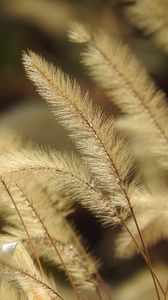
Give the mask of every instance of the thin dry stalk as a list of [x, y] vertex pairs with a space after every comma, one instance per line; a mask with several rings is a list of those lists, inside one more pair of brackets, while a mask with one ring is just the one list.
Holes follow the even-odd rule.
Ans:
[[40, 270], [43, 275], [44, 273], [44, 271], [39, 258], [37, 254], [37, 251], [34, 244], [33, 243], [32, 239], [28, 231], [24, 221], [17, 206], [13, 197], [10, 191], [2, 177], [1, 176], [1, 181], [4, 186], [6, 191], [8, 194], [13, 204], [20, 219], [25, 231], [28, 238], [29, 242], [31, 248], [35, 259], [39, 268], [39, 270]]
[[53, 240], [48, 230], [43, 221], [32, 204], [28, 198], [26, 196], [21, 188], [17, 185], [21, 192], [24, 196], [27, 201], [34, 212], [37, 218], [41, 224], [45, 231], [52, 245], [55, 250], [55, 251], [61, 262], [66, 273], [71, 284], [75, 295], [78, 300], [81, 300], [81, 297], [73, 281], [72, 277], [63, 260], [61, 255], [56, 246], [56, 245]]

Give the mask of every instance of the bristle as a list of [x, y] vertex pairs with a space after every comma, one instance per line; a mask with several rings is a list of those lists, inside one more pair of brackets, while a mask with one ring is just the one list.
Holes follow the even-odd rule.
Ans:
[[[145, 192], [145, 191], [141, 194], [137, 195], [137, 196], [132, 203], [138, 224], [145, 243], [146, 247], [150, 247], [154, 245], [162, 239], [167, 239], [168, 237], [167, 227], [168, 221], [167, 222], [168, 210], [168, 206], [165, 200], [166, 194], [162, 195], [162, 192], [152, 195]], [[122, 233], [121, 232], [116, 240], [116, 255], [120, 257], [127, 258], [132, 256], [139, 251], [136, 245], [131, 237], [128, 232], [124, 229]], [[137, 242], [140, 246], [140, 239], [134, 221], [130, 219], [126, 221], [127, 226]], [[162, 226], [163, 222], [165, 226]]]
[[4, 280], [2, 280], [0, 284], [0, 294], [2, 299], [5, 300], [10, 300], [8, 299], [17, 300], [27, 300], [27, 299], [26, 295], [22, 292], [20, 290], [19, 292], [17, 288], [13, 286], [12, 287], [10, 283], [9, 283]]
[[[85, 51], [82, 55], [82, 60], [89, 70], [91, 75], [107, 93], [112, 102], [113, 102], [120, 108], [122, 112], [127, 113], [126, 118], [121, 117], [121, 121], [124, 123], [124, 129], [127, 134], [128, 130], [132, 138], [135, 136], [141, 141], [141, 144], [145, 143], [145, 150], [144, 155], [148, 155], [148, 153], [155, 158], [160, 156], [160, 160], [164, 161], [165, 156], [167, 160], [168, 146], [168, 116], [168, 110], [167, 106], [166, 95], [160, 90], [157, 87], [150, 77], [145, 69], [128, 47], [121, 42], [110, 36], [102, 32], [98, 34], [94, 34], [92, 39], [88, 43]], [[157, 161], [159, 165], [158, 158]]]
[[[19, 191], [19, 197], [11, 188], [12, 197], [17, 204], [17, 209], [18, 209], [26, 228], [26, 232], [17, 229], [13, 230], [14, 241], [16, 239], [27, 242], [27, 246], [29, 246], [29, 239], [31, 239], [31, 243], [34, 245], [34, 249], [29, 248], [34, 256], [33, 250], [35, 249], [37, 257], [43, 255], [56, 263], [64, 269], [64, 265], [55, 251], [54, 244], [60, 253], [64, 263], [72, 276], [77, 286], [82, 287], [95, 289], [96, 282], [94, 278], [97, 268], [93, 258], [91, 258], [86, 252], [86, 257], [83, 257], [78, 249], [73, 237], [71, 237], [72, 233], [66, 225], [65, 218], [70, 211], [68, 205], [66, 213], [66, 207], [62, 205], [63, 209], [60, 210], [60, 205], [53, 205], [53, 202], [48, 198], [48, 194], [41, 193], [38, 186], [29, 180], [30, 185], [27, 184], [26, 176], [19, 179], [19, 177], [15, 175], [15, 181], [18, 183], [17, 188], [17, 192]], [[82, 197], [91, 198], [92, 200], [99, 195], [94, 192], [90, 191], [88, 185], [81, 180], [81, 188], [79, 184], [80, 182], [78, 178], [76, 185], [76, 192], [75, 191], [75, 185], [74, 181], [67, 184], [67, 189], [69, 184], [70, 193], [71, 195], [77, 193], [77, 197], [79, 197], [81, 192]], [[54, 168], [57, 168], [56, 159], [52, 156], [53, 161], [52, 161]], [[31, 171], [31, 179], [33, 179], [32, 173], [33, 169], [32, 163], [30, 160], [32, 166]], [[77, 172], [79, 178], [79, 171], [76, 167]], [[36, 160], [36, 166], [40, 163]], [[16, 171], [19, 172], [19, 164]], [[38, 226], [40, 230], [34, 230]], [[24, 171], [26, 171], [26, 164], [24, 167]], [[48, 186], [48, 181], [46, 181], [46, 186]], [[65, 194], [69, 190], [64, 190]], [[55, 184], [55, 192], [57, 191], [56, 186]], [[59, 158], [59, 162], [59, 167], [61, 162]], [[62, 183], [62, 184], [65, 189], [65, 184]], [[8, 240], [13, 239], [10, 236]], [[26, 236], [27, 231], [30, 233]], [[64, 162], [64, 169], [65, 167], [65, 160]], [[49, 163], [48, 165], [48, 171], [49, 169]], [[47, 178], [46, 174], [44, 178]], [[66, 177], [65, 179], [64, 178], [66, 184]], [[42, 161], [42, 156], [40, 156]], [[43, 185], [44, 187], [44, 180]]]
[[17, 280], [29, 299], [31, 300], [32, 298], [38, 300], [38, 299], [45, 300], [50, 299], [51, 296], [54, 299], [58, 299], [59, 296], [56, 291], [56, 287], [50, 286], [49, 279], [45, 276], [40, 275], [33, 262], [29, 255], [21, 243], [13, 243], [11, 244], [1, 245], [0, 262], [1, 267], [0, 274], [2, 276], [8, 280], [12, 282], [13, 281], [17, 286]]
[[168, 139], [168, 133], [164, 123], [167, 123], [167, 106], [165, 94], [156, 87], [154, 83], [148, 75], [145, 69], [128, 47], [121, 42], [105, 34], [101, 33], [100, 35], [95, 35], [94, 41], [90, 42], [86, 51], [83, 55], [83, 61], [89, 69], [92, 76], [108, 93], [114, 103], [124, 112], [135, 115], [148, 120], [155, 128], [155, 131], [161, 135], [163, 139]]
[[[77, 201], [94, 213], [103, 223], [112, 225], [120, 221], [116, 215], [116, 208], [120, 210], [122, 216], [129, 214], [128, 204], [124, 196], [121, 192], [121, 189], [116, 186], [115, 192], [111, 196], [105, 197], [102, 192], [97, 183], [88, 171], [86, 167], [77, 157], [73, 156], [62, 155], [56, 152], [47, 153], [43, 151], [29, 151], [24, 150], [19, 152], [12, 153], [0, 158], [1, 174], [8, 177], [12, 181], [17, 179], [24, 184], [29, 182], [29, 188], [32, 192], [32, 196], [38, 199], [41, 197], [41, 192], [37, 193], [40, 189], [37, 183], [41, 182], [42, 189], [48, 187], [52, 192], [52, 194], [56, 193], [58, 194], [62, 193], [68, 196], [71, 202]], [[133, 196], [134, 185], [128, 184], [127, 192], [130, 198]], [[123, 174], [127, 169], [123, 160]], [[66, 214], [62, 210], [59, 214]], [[38, 181], [36, 179], [38, 173]], [[43, 192], [43, 199], [45, 196]], [[120, 146], [119, 142], [117, 146]], [[115, 148], [112, 150], [116, 151]], [[125, 176], [122, 180], [124, 181]], [[46, 203], [47, 206], [48, 201]]]
[[[83, 155], [85, 160], [88, 164], [89, 168], [97, 179], [100, 184], [100, 188], [105, 190], [112, 195], [114, 195], [115, 202], [119, 201], [118, 205], [127, 205], [126, 192], [124, 189], [122, 184], [132, 165], [132, 161], [130, 158], [125, 140], [119, 135], [115, 127], [112, 119], [107, 117], [100, 109], [94, 108], [87, 94], [83, 96], [78, 85], [75, 82], [71, 83], [70, 79], [59, 70], [50, 65], [34, 53], [24, 54], [24, 63], [28, 76], [34, 83], [36, 85], [39, 92], [51, 107], [54, 113], [59, 119], [61, 123], [69, 130], [71, 130], [71, 135], [73, 139]], [[115, 195], [117, 190], [116, 198]]]
[[91, 37], [89, 30], [86, 30], [85, 26], [81, 23], [77, 23], [73, 22], [72, 24], [71, 22], [71, 25], [69, 29], [68, 36], [71, 42], [80, 43], [85, 43], [89, 41]]

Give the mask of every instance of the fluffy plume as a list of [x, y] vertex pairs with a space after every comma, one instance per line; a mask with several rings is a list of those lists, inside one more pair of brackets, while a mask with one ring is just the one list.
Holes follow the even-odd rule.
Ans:
[[[85, 254], [81, 253], [80, 249], [78, 249], [76, 243], [72, 238], [64, 225], [62, 228], [57, 229], [57, 234], [56, 238], [51, 237], [53, 241], [62, 257], [67, 269], [70, 273], [72, 277], [75, 284], [79, 289], [94, 290], [98, 284], [96, 276], [96, 271], [97, 273], [96, 266], [97, 264], [91, 256], [85, 251]], [[64, 267], [57, 256], [50, 242], [49, 238], [41, 238], [37, 236], [37, 237], [32, 240], [35, 244], [38, 253], [40, 257], [42, 256], [48, 261], [58, 266], [62, 269], [64, 269]], [[24, 243], [28, 242], [24, 239]], [[59, 236], [57, 235], [59, 230]], [[62, 232], [62, 237], [61, 235]]]
[[88, 48], [83, 56], [83, 61], [89, 68], [92, 75], [109, 93], [112, 99], [120, 108], [124, 112], [132, 114], [136, 114], [136, 117], [142, 117], [142, 113], [151, 122], [164, 138], [168, 139], [168, 133], [165, 124], [167, 124], [167, 112], [168, 110], [166, 101], [166, 97], [163, 92], [158, 89], [149, 77], [144, 67], [140, 63], [128, 47], [115, 39], [105, 34], [101, 33], [100, 35], [96, 35], [92, 41], [88, 44]]
[[0, 276], [4, 277], [9, 281], [14, 282], [16, 285], [19, 282], [22, 288], [30, 300], [35, 299], [49, 300], [50, 299], [59, 299], [59, 296], [56, 291], [57, 290], [52, 280], [51, 283], [48, 278], [45, 276], [40, 275], [33, 262], [29, 255], [21, 243], [10, 243], [1, 245], [0, 262], [1, 268], [0, 272]]
[[151, 37], [155, 44], [160, 47], [168, 53], [168, 18], [167, 14], [168, 4], [166, 0], [154, 0], [152, 1], [148, 0], [137, 0], [132, 2], [129, 6], [125, 8], [125, 12], [131, 22], [138, 27], [143, 30], [144, 30], [145, 34]]
[[[125, 113], [129, 114], [129, 116], [125, 118], [121, 118], [122, 126], [127, 134], [129, 132], [133, 138], [138, 136], [141, 141], [141, 145], [145, 145], [143, 154], [148, 155], [149, 151], [155, 157], [159, 160], [158, 163], [167, 159], [168, 147], [168, 125], [168, 111], [165, 94], [156, 87], [154, 83], [148, 75], [144, 67], [140, 63], [128, 47], [120, 42], [104, 33], [100, 33], [94, 35], [87, 44], [86, 49], [82, 56], [83, 58], [83, 62], [88, 68], [92, 77], [99, 83], [102, 88], [106, 90], [111, 100]], [[121, 126], [118, 120], [118, 126]]]
[[70, 27], [69, 30], [68, 36], [69, 36], [70, 41], [72, 41], [78, 43], [85, 43], [89, 41], [91, 37], [89, 30], [87, 30], [85, 26], [81, 23], [79, 23], [73, 22]]
[[[160, 193], [153, 195], [144, 192], [140, 195], [137, 195], [137, 198], [134, 198], [135, 202], [133, 200], [132, 203], [134, 210], [138, 223], [140, 229], [146, 246], [149, 247], [157, 243], [159, 240], [168, 238], [167, 226], [168, 222], [168, 207], [166, 198], [167, 198], [165, 194]], [[121, 257], [129, 257], [139, 251], [129, 234], [125, 230], [119, 234], [118, 238], [116, 241], [116, 254]], [[140, 246], [140, 239], [138, 235], [137, 229], [132, 219], [126, 221], [128, 227], [131, 232]]]
[[27, 299], [26, 295], [25, 295], [19, 291], [9, 283], [6, 283], [8, 282], [2, 280], [0, 284], [0, 295], [1, 299], [6, 300], [12, 299], [13, 300], [27, 300]]
[[[41, 187], [33, 184], [34, 179], [32, 178], [32, 183], [29, 178], [30, 185], [28, 187], [26, 178], [19, 179], [15, 173], [15, 181], [19, 182], [19, 186], [15, 186], [12, 188], [6, 187], [10, 193], [12, 201], [15, 205], [16, 213], [22, 222], [22, 230], [15, 227], [12, 231], [13, 237], [9, 235], [7, 236], [1, 237], [1, 241], [6, 242], [19, 240], [23, 241], [28, 247], [35, 259], [40, 256], [44, 256], [44, 257], [60, 266], [64, 269], [68, 276], [72, 277], [77, 286], [82, 287], [95, 289], [97, 283], [95, 277], [97, 270], [96, 262], [85, 250], [85, 254], [82, 253], [75, 238], [76, 234], [70, 228], [65, 218], [72, 210], [67, 205], [67, 212], [66, 209], [66, 201], [63, 203], [59, 203], [58, 199], [54, 202], [48, 198], [49, 194], [44, 192], [44, 190], [41, 191]], [[38, 162], [36, 159], [36, 167]], [[33, 167], [30, 171], [33, 172]], [[24, 169], [26, 172], [26, 167]], [[11, 235], [11, 230], [9, 232]]]
[[126, 180], [133, 164], [127, 149], [127, 144], [124, 138], [117, 132], [112, 119], [105, 116], [100, 109], [94, 108], [88, 95], [82, 95], [79, 86], [75, 83], [71, 83], [70, 79], [59, 70], [50, 65], [34, 53], [30, 52], [24, 55], [24, 63], [28, 76], [34, 83], [36, 85], [39, 92], [51, 107], [55, 115], [59, 118], [60, 122], [70, 130], [71, 130], [71, 135], [76, 144], [84, 156], [85, 161], [88, 163], [90, 169], [100, 184], [100, 188], [105, 190], [113, 196], [114, 202], [120, 206], [127, 206], [127, 198], [131, 195], [134, 185], [127, 185]]
[[[67, 156], [56, 153], [48, 154], [43, 151], [24, 151], [17, 152], [1, 158], [1, 171], [4, 176], [11, 177], [11, 180], [16, 180], [16, 178], [25, 182], [29, 181], [32, 195], [41, 202], [40, 198], [46, 198], [46, 206], [49, 198], [56, 210], [58, 220], [72, 212], [72, 205], [74, 201], [80, 201], [82, 205], [86, 207], [94, 213], [105, 224], [112, 224], [120, 220], [115, 216], [116, 206], [115, 199], [109, 199], [104, 196], [87, 170], [80, 160], [74, 157], [70, 159]], [[21, 209], [22, 205], [26, 203], [22, 201], [19, 205], [19, 209]], [[28, 213], [28, 217], [31, 221], [30, 224], [33, 223]], [[61, 197], [63, 201], [58, 201], [59, 197]], [[123, 217], [127, 212], [127, 210], [123, 212]], [[61, 194], [64, 195], [68, 195], [62, 198]], [[11, 208], [11, 203], [7, 206]], [[36, 178], [38, 173], [38, 179]], [[120, 212], [121, 216], [122, 212]]]
[[[164, 93], [159, 90], [127, 46], [103, 33], [93, 34], [81, 24], [72, 24], [69, 35], [71, 40], [84, 44], [85, 50], [82, 56], [83, 63], [88, 67], [92, 76], [107, 93], [113, 102], [125, 113], [117, 123], [100, 108], [93, 104], [88, 95], [81, 92], [80, 87], [59, 69], [48, 63], [42, 58], [30, 51], [23, 54], [23, 62], [28, 76], [33, 82], [39, 93], [45, 100], [60, 123], [70, 132], [70, 136], [80, 152], [81, 157], [59, 153], [51, 149], [31, 149], [21, 150], [20, 143], [13, 140], [13, 135], [7, 135], [7, 140], [2, 138], [0, 143], [0, 214], [1, 218], [0, 239], [0, 276], [7, 286], [12, 283], [14, 284], [8, 292], [11, 299], [25, 298], [31, 300], [63, 299], [53, 281], [46, 276], [41, 262], [42, 258], [63, 269], [78, 300], [82, 299], [86, 292], [94, 293], [100, 300], [104, 299], [105, 292], [111, 298], [103, 281], [97, 271], [99, 264], [86, 249], [76, 231], [70, 224], [71, 213], [75, 210], [75, 203], [79, 202], [88, 209], [105, 225], [113, 225], [120, 222], [123, 226], [123, 231], [119, 234], [116, 244], [116, 255], [127, 258], [139, 251], [144, 259], [150, 271], [157, 295], [158, 300], [161, 300], [160, 291], [166, 297], [167, 291], [161, 284], [151, 263], [147, 248], [153, 245], [163, 238], [168, 238], [167, 227], [168, 227], [167, 178], [163, 171], [168, 171], [168, 129], [166, 97]], [[129, 135], [134, 143], [133, 152], [139, 160], [145, 162], [146, 168], [153, 166], [145, 174], [149, 179], [153, 175], [147, 190], [139, 184], [139, 179], [135, 171], [136, 164], [129, 152], [130, 146], [126, 138], [120, 133], [123, 129]], [[137, 24], [141, 24], [140, 12], [135, 12], [138, 5], [145, 9], [153, 5], [142, 0], [130, 5], [130, 12], [137, 17]], [[154, 27], [154, 37], [164, 38], [164, 32], [165, 19]], [[154, 0], [153, 8], [150, 12], [153, 17], [158, 2]], [[151, 20], [145, 20], [144, 28], [149, 30]], [[15, 294], [15, 289], [19, 291], [19, 296]], [[163, 176], [166, 180], [162, 183]], [[4, 133], [0, 132], [1, 138]]]
[[[1, 172], [4, 176], [11, 177], [11, 180], [16, 180], [17, 177], [19, 181], [30, 182], [30, 187], [32, 191], [32, 195], [36, 195], [37, 199], [39, 199], [41, 195], [45, 196], [46, 186], [51, 198], [55, 193], [67, 195], [69, 200], [69, 205], [73, 201], [80, 201], [82, 205], [90, 210], [105, 224], [112, 224], [120, 221], [116, 214], [116, 209], [120, 202], [120, 216], [125, 218], [128, 212], [128, 206], [127, 199], [124, 198], [123, 202], [121, 201], [123, 196], [120, 191], [115, 190], [115, 194], [110, 197], [105, 197], [85, 165], [77, 157], [73, 156], [69, 157], [56, 152], [47, 153], [44, 151], [29, 151], [25, 150], [9, 154], [0, 158]], [[131, 197], [133, 188], [131, 184], [127, 191]], [[64, 214], [66, 215], [69, 210], [68, 206], [66, 207], [66, 203], [61, 202], [66, 208]], [[55, 200], [53, 200], [53, 205], [56, 205]], [[62, 208], [61, 214], [62, 216], [64, 210]], [[39, 182], [41, 183], [41, 187], [39, 186]], [[57, 216], [58, 218], [58, 211]]]

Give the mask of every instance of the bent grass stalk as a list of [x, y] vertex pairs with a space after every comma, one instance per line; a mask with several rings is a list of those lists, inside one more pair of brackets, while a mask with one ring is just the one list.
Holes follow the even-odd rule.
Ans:
[[60, 253], [56, 246], [56, 245], [53, 240], [48, 230], [43, 221], [32, 204], [29, 199], [24, 193], [21, 188], [17, 185], [20, 190], [25, 197], [27, 201], [28, 201], [30, 206], [34, 212], [39, 221], [44, 229], [52, 245], [55, 250], [56, 253], [59, 258], [66, 273], [71, 284], [75, 295], [78, 300], [81, 300], [81, 297], [74, 283], [71, 275], [67, 268], [65, 263], [64, 262]]

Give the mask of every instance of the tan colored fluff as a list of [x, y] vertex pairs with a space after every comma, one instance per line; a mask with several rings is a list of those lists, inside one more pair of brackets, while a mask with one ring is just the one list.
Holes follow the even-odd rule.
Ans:
[[136, 26], [143, 30], [147, 36], [150, 36], [157, 46], [161, 47], [164, 51], [168, 52], [168, 15], [167, 17], [168, 4], [166, 0], [137, 0], [132, 3], [132, 4], [125, 8], [125, 12], [131, 22]]
[[[167, 229], [168, 223], [168, 212], [167, 197], [166, 193], [155, 193], [155, 195], [151, 195], [145, 192], [136, 196], [132, 202], [139, 227], [145, 243], [146, 247], [150, 247], [154, 245], [159, 241], [163, 239], [168, 239], [168, 233]], [[116, 241], [116, 254], [119, 256], [128, 258], [138, 252], [138, 249], [134, 242], [126, 230], [120, 233]], [[134, 221], [131, 219], [125, 222], [135, 238], [139, 245], [141, 245], [141, 242]]]
[[[2, 175], [8, 178], [11, 176], [11, 180], [22, 179], [24, 182], [31, 181], [30, 188], [32, 187], [32, 196], [35, 190], [39, 191], [39, 195], [44, 197], [44, 193], [41, 194], [38, 184], [41, 183], [41, 188], [45, 190], [47, 186], [51, 199], [55, 193], [62, 193], [68, 196], [70, 200], [68, 201], [80, 201], [81, 204], [90, 210], [105, 224], [110, 224], [112, 225], [120, 220], [116, 214], [116, 208], [119, 204], [121, 217], [125, 218], [128, 212], [129, 213], [127, 200], [124, 195], [120, 194], [121, 192], [116, 189], [113, 196], [108, 197], [104, 196], [97, 183], [92, 177], [90, 173], [80, 160], [74, 156], [60, 155], [62, 154], [52, 151], [49, 153], [40, 150], [36, 151], [25, 150], [9, 154], [0, 158], [1, 172]], [[128, 194], [133, 197], [132, 191], [133, 189], [131, 183], [127, 190]], [[68, 205], [65, 210], [65, 213], [69, 211]], [[53, 204], [54, 206], [54, 199]]]
[[32, 260], [21, 243], [10, 243], [1, 245], [0, 262], [1, 268], [0, 272], [0, 276], [2, 276], [8, 280], [17, 282], [18, 281], [29, 299], [32, 300], [39, 300], [59, 299], [58, 295], [56, 291], [56, 288], [53, 281], [49, 282], [46, 276], [40, 274], [36, 268]]
[[[8, 205], [12, 208], [15, 208], [15, 215], [19, 211], [17, 223], [17, 227], [13, 228], [13, 230], [9, 229], [8, 235], [5, 235], [0, 239], [3, 243], [19, 241], [18, 240], [25, 242], [33, 256], [43, 256], [49, 260], [64, 268], [58, 254], [60, 254], [67, 270], [69, 271], [74, 281], [80, 288], [95, 289], [97, 283], [94, 277], [97, 271], [97, 265], [93, 258], [87, 252], [86, 251], [84, 257], [74, 238], [75, 233], [72, 234], [73, 230], [70, 230], [66, 223], [65, 218], [71, 211], [67, 205], [67, 212], [66, 209], [66, 202], [61, 206], [58, 201], [54, 203], [47, 197], [51, 194], [45, 194], [41, 187], [34, 183], [35, 179], [31, 174], [31, 179], [28, 177], [20, 177], [15, 174], [15, 182], [19, 183], [15, 186], [12, 182], [12, 178], [7, 180], [9, 183], [7, 188], [11, 196], [11, 200]], [[27, 180], [32, 183], [27, 187]], [[53, 246], [54, 244], [58, 250], [58, 253]], [[48, 185], [48, 180], [45, 184]], [[12, 206], [14, 202], [15, 207]], [[11, 232], [13, 236], [10, 236]]]
[[71, 42], [72, 41], [73, 41], [77, 43], [84, 43], [88, 42], [91, 38], [91, 36], [89, 30], [87, 30], [85, 26], [83, 25], [85, 24], [80, 23], [72, 22], [70, 27], [69, 30], [68, 36]]
[[[101, 31], [92, 35], [86, 46], [85, 52], [82, 54], [83, 58], [83, 62], [88, 68], [92, 76], [108, 93], [114, 103], [118, 105], [120, 109], [124, 112], [132, 114], [142, 114], [146, 115], [149, 120], [153, 123], [164, 136], [168, 137], [167, 127], [165, 129], [165, 122], [168, 123], [166, 111], [168, 111], [165, 94], [160, 90], [156, 86], [147, 73], [143, 65], [138, 60], [128, 47], [118, 40]], [[77, 35], [77, 27], [72, 27], [70, 36]], [[76, 42], [76, 38], [71, 40]]]
[[0, 284], [0, 295], [1, 299], [6, 300], [12, 299], [13, 300], [26, 300], [27, 298], [25, 294], [21, 293], [21, 291], [19, 291], [9, 283], [4, 280], [2, 280]]
[[[82, 95], [79, 87], [75, 82], [71, 83], [70, 79], [59, 70], [50, 65], [34, 53], [24, 54], [24, 64], [28, 75], [37, 87], [39, 92], [49, 104], [54, 113], [59, 119], [61, 123], [71, 131], [71, 135], [74, 141], [83, 155], [85, 160], [88, 164], [89, 169], [92, 171], [97, 180], [101, 189], [105, 190], [110, 193], [110, 197], [114, 202], [114, 204], [127, 207], [127, 198], [130, 197], [135, 187], [134, 184], [128, 186], [125, 180], [133, 164], [127, 148], [126, 140], [118, 133], [111, 118], [106, 116], [99, 108], [94, 108], [88, 95]], [[122, 185], [124, 181], [126, 185]]]
[[[152, 164], [160, 165], [162, 172], [166, 169], [166, 165], [168, 149], [168, 136], [167, 127], [168, 123], [166, 97], [162, 91], [159, 91], [148, 75], [145, 69], [131, 52], [128, 47], [123, 45], [122, 43], [107, 35], [101, 32], [90, 36], [85, 46], [85, 51], [83, 54], [83, 62], [89, 69], [91, 75], [108, 94], [113, 102], [118, 105], [122, 112], [127, 113], [127, 117], [121, 119], [125, 131], [129, 130], [130, 136], [134, 139], [139, 139], [139, 149], [145, 157], [146, 161], [149, 156]], [[166, 229], [161, 231], [161, 225], [156, 222], [158, 215], [163, 219], [165, 214], [165, 194], [162, 202], [163, 206], [161, 210], [153, 209], [150, 199], [146, 199], [147, 206], [145, 208], [149, 206], [148, 214], [144, 214], [144, 207], [138, 212], [136, 200], [136, 195], [134, 194], [135, 198], [131, 200], [131, 205], [134, 205], [131, 211], [132, 216], [124, 225], [126, 232], [120, 236], [117, 250], [119, 255], [124, 256], [128, 256], [132, 254], [134, 250], [143, 248], [146, 254], [148, 252], [145, 248], [162, 238], [167, 236]], [[71, 33], [72, 39], [76, 41], [77, 34]], [[151, 231], [152, 225], [155, 229], [155, 233]], [[74, 30], [78, 31], [77, 26]], [[158, 171], [156, 167], [155, 173]]]
[[[156, 86], [147, 73], [144, 67], [140, 63], [128, 47], [122, 43], [102, 32], [89, 37], [90, 39], [86, 46], [85, 51], [83, 54], [83, 62], [87, 67], [91, 75], [107, 93], [112, 101], [124, 112], [128, 114], [125, 118], [121, 117], [121, 126], [119, 119], [118, 124], [122, 130], [124, 127], [125, 133], [129, 132], [130, 136], [139, 140], [142, 146], [144, 145], [143, 152], [145, 156], [149, 155], [156, 158], [158, 164], [161, 164], [164, 169], [164, 161], [167, 160], [168, 146], [168, 116], [168, 111], [165, 94], [160, 90]], [[75, 26], [73, 31], [77, 30]]]
[[[1, 204], [2, 213], [9, 213], [3, 226], [4, 233], [0, 236], [1, 247], [0, 260], [0, 275], [9, 282], [15, 282], [16, 287], [21, 286], [29, 300], [63, 299], [54, 284], [44, 273], [39, 257], [43, 257], [64, 270], [78, 299], [83, 288], [93, 291], [101, 299], [99, 282], [102, 289], [104, 284], [97, 272], [98, 265], [94, 258], [84, 249], [76, 232], [70, 225], [67, 220], [74, 208], [74, 203], [79, 202], [97, 216], [103, 224], [112, 225], [120, 222], [127, 231], [120, 233], [116, 243], [116, 254], [121, 257], [129, 257], [139, 250], [144, 258], [150, 270], [158, 297], [157, 285], [159, 281], [154, 272], [146, 248], [156, 243], [159, 239], [168, 237], [167, 228], [162, 226], [163, 221], [167, 224], [168, 211], [167, 198], [167, 193], [162, 194], [158, 188], [158, 195], [155, 188], [150, 195], [145, 189], [137, 187], [138, 181], [136, 176], [132, 180], [134, 169], [134, 161], [130, 155], [127, 140], [118, 131], [114, 120], [106, 115], [100, 108], [94, 106], [88, 95], [82, 93], [78, 85], [60, 70], [56, 68], [31, 51], [23, 55], [23, 60], [28, 76], [33, 82], [41, 95], [49, 105], [61, 124], [68, 129], [74, 142], [82, 155], [82, 158], [72, 155], [58, 153], [51, 149], [39, 150], [2, 151], [0, 158], [0, 190], [2, 199]], [[144, 149], [145, 159], [155, 156], [162, 169], [167, 170], [167, 142], [168, 138], [165, 96], [150, 79], [145, 70], [138, 62], [127, 47], [103, 34], [97, 35], [92, 35], [81, 25], [71, 30], [71, 38], [86, 45], [86, 51], [83, 57], [84, 62], [90, 69], [93, 76], [108, 93], [113, 100], [128, 115], [123, 119], [127, 132], [131, 130], [131, 137], [136, 135], [140, 146], [145, 144]]]

